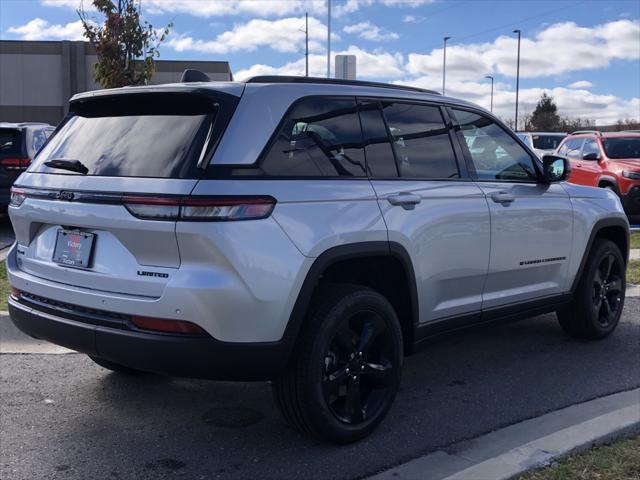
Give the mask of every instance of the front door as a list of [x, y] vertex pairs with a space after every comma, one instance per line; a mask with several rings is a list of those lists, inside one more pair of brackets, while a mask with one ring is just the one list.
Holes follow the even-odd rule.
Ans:
[[448, 317], [481, 312], [482, 290], [486, 277], [489, 258], [490, 238], [490, 225], [489, 210], [482, 190], [473, 182], [465, 178], [459, 167], [453, 144], [441, 110], [437, 105], [384, 100], [380, 101], [367, 101], [361, 104], [361, 121], [366, 144], [365, 150], [372, 183], [388, 230], [389, 241], [403, 246], [411, 258], [418, 287], [420, 319], [421, 324]]
[[540, 173], [531, 155], [514, 138], [512, 134], [488, 117], [475, 112], [453, 108], [453, 114], [458, 124], [458, 136], [465, 151], [469, 168], [486, 198], [491, 214], [491, 249], [488, 274], [483, 293], [483, 310], [564, 293], [568, 284], [568, 268], [572, 247], [573, 212], [571, 201], [561, 184], [549, 184], [540, 182]]

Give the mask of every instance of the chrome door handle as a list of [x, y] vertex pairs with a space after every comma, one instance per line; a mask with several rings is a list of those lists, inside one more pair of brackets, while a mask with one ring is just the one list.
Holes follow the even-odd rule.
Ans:
[[387, 196], [387, 200], [391, 205], [396, 206], [400, 206], [406, 210], [413, 210], [417, 204], [421, 203], [421, 197], [418, 195], [412, 194], [408, 192], [400, 192], [400, 193]]
[[515, 196], [507, 192], [498, 192], [491, 195], [491, 199], [496, 203], [498, 203], [502, 204], [506, 206], [510, 205], [514, 200], [515, 202]]

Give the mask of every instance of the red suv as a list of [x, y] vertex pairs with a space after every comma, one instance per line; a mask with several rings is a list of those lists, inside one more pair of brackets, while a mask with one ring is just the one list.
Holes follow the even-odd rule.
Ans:
[[610, 189], [620, 196], [622, 203], [627, 214], [634, 223], [640, 222], [640, 132], [616, 132], [606, 133], [595, 131], [578, 131], [565, 138], [555, 153], [569, 158], [572, 169], [569, 180], [573, 183]]

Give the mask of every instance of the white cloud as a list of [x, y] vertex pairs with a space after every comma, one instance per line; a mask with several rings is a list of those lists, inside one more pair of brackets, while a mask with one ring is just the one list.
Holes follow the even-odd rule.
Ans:
[[[403, 66], [404, 60], [402, 54], [377, 51], [370, 52], [351, 45], [348, 49], [331, 53], [336, 55], [341, 54], [357, 55], [357, 73], [359, 78], [397, 78], [403, 74]], [[247, 69], [236, 72], [233, 77], [241, 80], [258, 75], [304, 75], [305, 69], [305, 61], [303, 57], [293, 62], [277, 67], [261, 64], [254, 65]], [[309, 58], [309, 70], [311, 76], [326, 76], [326, 56], [322, 54], [311, 54]]]
[[367, 21], [368, 22], [362, 22], [355, 24], [346, 26], [342, 29], [345, 33], [356, 34], [361, 38], [372, 41], [378, 41], [395, 40], [399, 38], [398, 34], [379, 27]]
[[80, 20], [63, 25], [59, 24], [51, 24], [45, 20], [40, 18], [36, 18], [21, 26], [7, 28], [7, 32], [18, 36], [19, 39], [26, 40], [83, 40], [83, 27]]
[[[619, 20], [592, 27], [579, 27], [573, 22], [554, 24], [539, 32], [532, 38], [522, 38], [521, 49], [521, 77], [528, 78], [559, 75], [570, 71], [605, 68], [615, 59], [634, 60], [640, 59], [640, 21]], [[455, 37], [447, 47], [447, 76], [464, 76], [468, 78], [480, 78], [491, 72], [513, 77], [516, 73], [516, 62], [517, 40], [513, 37], [500, 36], [493, 42], [477, 44], [455, 44]], [[410, 54], [407, 69], [413, 75], [434, 74], [442, 69], [442, 48], [432, 50], [429, 54]]]
[[580, 80], [582, 81], [577, 81], [572, 83], [568, 85], [568, 88], [577, 89], [586, 89], [594, 86], [594, 84], [590, 82], [585, 80]]
[[404, 16], [402, 21], [405, 23], [420, 23], [425, 20], [425, 17], [412, 15], [408, 15]]
[[83, 9], [87, 11], [90, 10], [94, 10], [92, 0], [41, 0], [41, 3], [46, 6], [71, 8], [69, 9], [78, 10], [82, 6]]
[[[300, 51], [304, 44], [304, 30], [305, 18], [292, 17], [283, 19], [274, 20], [254, 19], [246, 23], [237, 25], [231, 30], [221, 33], [213, 40], [205, 40], [195, 39], [187, 35], [172, 35], [167, 42], [167, 46], [177, 51], [195, 51], [203, 53], [224, 54], [234, 51], [253, 51], [262, 46], [267, 46], [277, 51], [291, 53]], [[322, 42], [326, 40], [327, 27], [317, 19], [309, 17], [309, 47], [311, 52], [321, 49]]]

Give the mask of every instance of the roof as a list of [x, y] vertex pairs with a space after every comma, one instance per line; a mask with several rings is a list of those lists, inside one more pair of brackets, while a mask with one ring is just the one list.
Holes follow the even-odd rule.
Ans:
[[569, 135], [574, 136], [589, 136], [594, 135], [605, 138], [626, 137], [640, 137], [640, 131], [624, 131], [606, 132], [602, 132], [594, 130], [592, 131], [580, 131], [574, 132]]
[[518, 134], [542, 135], [566, 136], [569, 135], [565, 132], [543, 132], [539, 131], [529, 132], [525, 132], [519, 131]]

